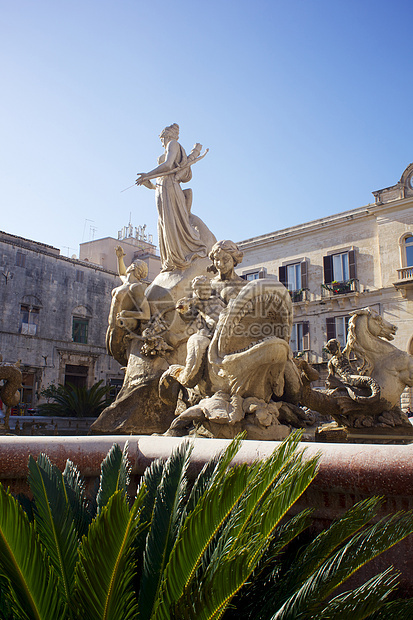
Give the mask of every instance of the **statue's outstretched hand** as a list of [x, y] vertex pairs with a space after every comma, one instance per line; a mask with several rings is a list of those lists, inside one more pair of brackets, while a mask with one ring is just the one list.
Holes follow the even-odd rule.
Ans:
[[123, 258], [121, 257], [125, 256], [125, 253], [122, 247], [120, 245], [115, 247], [115, 251], [116, 255], [118, 258]]
[[155, 189], [155, 185], [148, 179], [147, 179], [145, 174], [143, 173], [139, 173], [139, 175], [136, 181], [135, 182], [136, 185], [142, 185], [148, 188], [149, 189]]

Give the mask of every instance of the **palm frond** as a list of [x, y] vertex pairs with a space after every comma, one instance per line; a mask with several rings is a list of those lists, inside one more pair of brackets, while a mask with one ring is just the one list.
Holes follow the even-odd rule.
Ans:
[[117, 490], [121, 490], [126, 495], [130, 479], [130, 464], [128, 458], [128, 444], [126, 441], [123, 452], [120, 448], [118, 444], [114, 444], [101, 464], [101, 469], [100, 484], [97, 496], [97, 513], [99, 514], [110, 498]]
[[101, 380], [90, 388], [76, 386], [72, 384], [62, 385], [60, 384], [57, 389], [49, 390], [47, 397], [52, 398], [55, 402], [49, 402], [39, 405], [40, 412], [45, 415], [75, 416], [79, 417], [88, 416], [98, 416], [113, 400], [109, 393], [111, 389], [110, 386], [103, 386]]
[[372, 613], [382, 608], [384, 604], [397, 585], [399, 575], [390, 568], [370, 579], [365, 583], [353, 591], [347, 592], [335, 597], [325, 606], [310, 617], [309, 620], [341, 620], [344, 618], [351, 618], [351, 620], [363, 620], [370, 617]]
[[63, 480], [65, 485], [68, 501], [71, 507], [72, 513], [74, 518], [74, 522], [77, 533], [79, 539], [87, 533], [92, 517], [87, 504], [85, 489], [85, 484], [77, 467], [68, 458], [63, 473]]
[[143, 560], [143, 565], [139, 597], [139, 617], [145, 620], [151, 617], [154, 604], [157, 597], [162, 580], [163, 572], [167, 563], [178, 533], [181, 517], [182, 507], [187, 495], [186, 474], [193, 446], [187, 442], [182, 442], [173, 452], [163, 466], [162, 476], [156, 493], [151, 526], [147, 537]]
[[278, 588], [273, 594], [273, 605], [280, 605], [308, 579], [330, 555], [369, 522], [375, 514], [381, 502], [380, 498], [372, 497], [357, 503], [338, 519], [331, 524], [328, 529], [324, 530], [305, 546], [301, 553], [299, 553], [289, 567], [278, 580]]
[[287, 620], [293, 612], [298, 617], [304, 610], [308, 612], [319, 605], [320, 601], [325, 600], [334, 590], [351, 576], [357, 570], [375, 557], [395, 544], [413, 532], [413, 519], [410, 513], [402, 514], [398, 513], [385, 520], [369, 526], [356, 534], [342, 547], [337, 550], [334, 554], [323, 562], [315, 572], [305, 582], [284, 604], [278, 613], [274, 615], [274, 620]]
[[15, 495], [16, 500], [17, 500], [25, 511], [27, 515], [30, 522], [33, 522], [34, 518], [33, 507], [34, 509], [34, 502], [26, 495], [22, 493], [20, 493]]
[[165, 620], [169, 618], [169, 610], [173, 609], [192, 579], [206, 549], [211, 541], [242, 495], [249, 479], [249, 468], [246, 464], [232, 468], [224, 478], [217, 481], [204, 493], [197, 503], [195, 509], [187, 516], [170, 556], [169, 562], [165, 569], [161, 592], [157, 602], [157, 606], [152, 616], [152, 620]]
[[[221, 537], [224, 544], [216, 546], [220, 553], [214, 553], [203, 578], [203, 588], [199, 595], [192, 593], [192, 600], [198, 616], [205, 607], [204, 591], [209, 592], [211, 596], [211, 604], [206, 607], [213, 615], [214, 620], [221, 616], [229, 602], [251, 576], [269, 545], [277, 525], [314, 478], [318, 462], [318, 456], [302, 462], [302, 454], [296, 452], [296, 438], [292, 437], [281, 445], [262, 466], [250, 468], [253, 474], [239, 503], [234, 509], [235, 519], [228, 521], [228, 527], [224, 528]], [[231, 567], [236, 566], [242, 555], [246, 564], [238, 567], [238, 570], [231, 573]]]
[[77, 557], [77, 538], [71, 510], [68, 501], [62, 474], [50, 461], [46, 455], [40, 454], [37, 461], [29, 456], [29, 475], [28, 480], [35, 502], [34, 509], [36, 530], [38, 530], [40, 539], [47, 551], [53, 565], [59, 577], [59, 581], [65, 601], [69, 604], [74, 582], [74, 569]]
[[413, 598], [408, 599], [399, 599], [387, 602], [378, 610], [365, 617], [369, 620], [411, 620], [413, 617]]
[[134, 575], [135, 563], [133, 559], [133, 546], [135, 538], [139, 532], [140, 513], [146, 488], [142, 487], [136, 497], [131, 509], [129, 509], [125, 495], [120, 489], [116, 491], [90, 526], [88, 534], [83, 540], [79, 552], [79, 559], [75, 569], [75, 588], [74, 597], [80, 617], [84, 620], [131, 620], [136, 617], [137, 606], [136, 599], [132, 585]]
[[0, 485], [0, 564], [2, 574], [7, 576], [9, 590], [7, 595], [17, 618], [28, 618], [36, 620], [53, 620], [63, 617], [63, 606], [56, 573], [50, 566], [42, 546], [35, 531], [33, 524], [29, 523], [27, 516], [20, 504]]
[[[234, 603], [238, 611], [236, 617], [240, 619], [257, 620], [270, 617], [274, 611], [273, 601], [279, 593], [280, 574], [283, 569], [283, 550], [311, 524], [312, 509], [307, 509], [290, 518], [283, 521], [282, 525], [278, 526], [274, 534], [250, 578], [240, 592]], [[265, 597], [262, 596], [265, 591]]]
[[188, 515], [195, 507], [198, 501], [201, 497], [212, 485], [216, 481], [223, 478], [231, 462], [239, 450], [243, 439], [247, 433], [241, 433], [230, 442], [226, 449], [213, 456], [203, 467], [197, 477], [191, 489], [189, 497], [182, 511], [181, 526]]
[[141, 523], [145, 526], [138, 537], [135, 546], [138, 556], [142, 555], [145, 545], [146, 537], [152, 520], [153, 510], [159, 485], [161, 481], [165, 462], [156, 458], [144, 472], [140, 480], [139, 488], [144, 485], [147, 491], [141, 513]]

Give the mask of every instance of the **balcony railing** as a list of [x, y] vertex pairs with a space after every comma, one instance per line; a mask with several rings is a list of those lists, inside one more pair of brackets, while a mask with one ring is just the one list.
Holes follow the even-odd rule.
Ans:
[[359, 291], [359, 281], [356, 279], [352, 279], [340, 282], [334, 281], [329, 284], [321, 284], [321, 294], [322, 298], [330, 297], [338, 295], [345, 295], [350, 293], [354, 293]]
[[294, 290], [289, 290], [289, 293], [293, 302], [298, 302], [309, 301], [309, 290], [305, 288], [306, 289], [301, 289], [293, 291]]
[[397, 270], [398, 274], [398, 279], [399, 281], [406, 280], [413, 280], [413, 266], [409, 266], [411, 267], [407, 267], [400, 269]]

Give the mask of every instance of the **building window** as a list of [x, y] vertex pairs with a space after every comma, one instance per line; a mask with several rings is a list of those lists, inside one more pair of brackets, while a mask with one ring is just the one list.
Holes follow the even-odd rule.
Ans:
[[88, 319], [76, 317], [73, 317], [72, 332], [72, 341], [78, 343], [87, 344], [88, 336]]
[[33, 336], [37, 334], [38, 325], [39, 319], [39, 308], [28, 306], [30, 305], [20, 305], [20, 331], [22, 334], [29, 335]]
[[349, 316], [342, 316], [338, 317], [330, 317], [326, 319], [327, 341], [331, 339], [337, 339], [340, 343], [341, 347], [344, 348], [346, 344], [349, 318]]
[[77, 269], [76, 272], [76, 282], [83, 283], [84, 281], [84, 272], [81, 270]]
[[334, 282], [347, 282], [356, 279], [356, 274], [355, 251], [351, 249], [351, 251], [334, 254], [323, 257], [324, 269], [324, 284], [330, 284]]
[[290, 338], [290, 346], [293, 352], [296, 353], [309, 350], [310, 349], [309, 332], [309, 322], [302, 322], [293, 324], [292, 330]]
[[77, 387], [86, 387], [87, 385], [88, 370], [89, 370], [87, 366], [66, 364], [65, 367], [65, 372], [64, 385], [71, 384]]
[[279, 267], [279, 280], [290, 292], [297, 292], [308, 288], [307, 275], [307, 260]]
[[110, 388], [109, 395], [114, 399], [115, 399], [121, 390], [123, 385], [123, 379], [110, 379], [109, 383], [111, 390]]
[[16, 256], [16, 261], [15, 265], [21, 267], [25, 267], [25, 263], [26, 255], [22, 252], [21, 251], [17, 251]]
[[413, 265], [413, 236], [408, 236], [403, 240], [405, 259], [405, 267], [412, 267]]
[[244, 280], [251, 281], [257, 279], [262, 279], [266, 277], [266, 268], [262, 267], [261, 269], [254, 271], [248, 272], [244, 272], [241, 276]]
[[21, 403], [29, 407], [29, 408], [33, 406], [34, 402], [35, 392], [35, 374], [27, 372], [22, 372], [22, 378], [21, 399]]

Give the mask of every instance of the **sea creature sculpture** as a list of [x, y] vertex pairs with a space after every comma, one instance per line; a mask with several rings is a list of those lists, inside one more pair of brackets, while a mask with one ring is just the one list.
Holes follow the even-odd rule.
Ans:
[[[399, 429], [400, 433], [412, 434], [412, 427], [407, 416], [400, 410], [400, 397], [406, 386], [413, 387], [413, 357], [407, 353], [400, 350], [390, 343], [398, 329], [372, 309], [365, 308], [354, 311], [349, 321], [347, 344], [341, 353], [330, 340], [328, 348], [333, 355], [329, 363], [330, 374], [326, 383], [327, 390], [312, 390], [308, 364], [302, 362], [298, 364], [300, 370], [303, 387], [301, 402], [313, 410], [331, 415], [338, 424], [348, 428], [367, 428]], [[353, 352], [356, 361], [350, 363], [347, 359]], [[334, 377], [333, 368], [339, 377]]]

